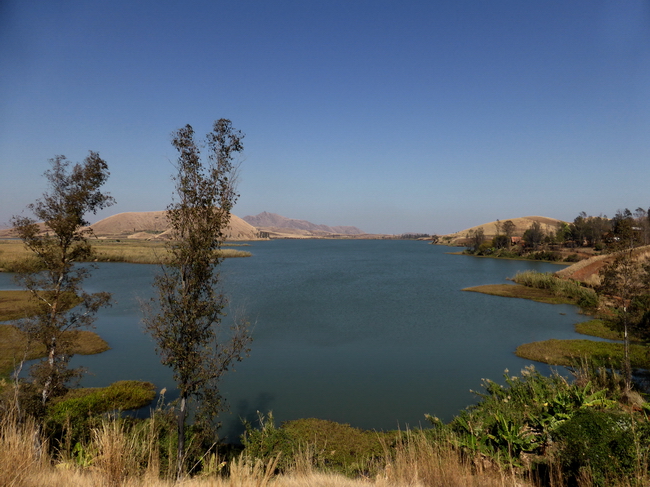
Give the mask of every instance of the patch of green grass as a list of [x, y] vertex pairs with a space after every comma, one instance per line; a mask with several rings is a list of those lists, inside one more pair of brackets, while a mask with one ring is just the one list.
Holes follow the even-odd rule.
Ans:
[[107, 387], [99, 388], [87, 388], [71, 389], [63, 397], [53, 399], [52, 403], [48, 408], [45, 421], [48, 430], [56, 438], [62, 438], [67, 430], [69, 441], [74, 442], [86, 439], [93, 429], [100, 425], [103, 415], [110, 413], [138, 409], [151, 403], [156, 396], [155, 387], [152, 383], [139, 381], [118, 381]]
[[66, 414], [77, 415], [98, 415], [116, 410], [120, 411], [138, 409], [147, 405], [155, 398], [155, 386], [149, 382], [131, 380], [116, 382], [107, 387], [99, 388], [83, 388], [71, 389], [63, 397], [54, 399], [49, 411], [50, 417], [65, 416]]
[[575, 301], [565, 297], [555, 295], [549, 290], [530, 287], [522, 285], [497, 284], [485, 285], [467, 288], [462, 291], [477, 292], [492, 295], [505, 297], [529, 299], [539, 302], [551, 304], [575, 304]]
[[[584, 357], [588, 357], [597, 361], [603, 361], [604, 365], [610, 360], [619, 364], [624, 358], [624, 346], [620, 343], [602, 342], [583, 339], [571, 340], [564, 340], [550, 339], [550, 340], [528, 343], [517, 347], [515, 354], [520, 357], [552, 365], [570, 366], [577, 360]], [[650, 357], [647, 347], [633, 343], [630, 347], [630, 360], [633, 368], [650, 368]]]
[[624, 338], [620, 332], [615, 331], [608, 327], [606, 325], [604, 321], [599, 319], [595, 319], [575, 324], [575, 332], [586, 335], [593, 336], [610, 340], [623, 340]]

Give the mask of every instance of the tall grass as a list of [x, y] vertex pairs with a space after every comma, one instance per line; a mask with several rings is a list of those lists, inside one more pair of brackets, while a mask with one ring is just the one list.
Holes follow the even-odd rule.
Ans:
[[31, 420], [21, 424], [14, 416], [6, 416], [0, 425], [0, 485], [16, 487], [58, 486], [137, 487], [159, 487], [177, 485], [192, 487], [340, 487], [397, 486], [486, 487], [528, 485], [497, 471], [477, 470], [475, 465], [463, 460], [452, 450], [434, 446], [421, 432], [410, 433], [396, 446], [385, 444], [385, 461], [378, 465], [372, 476], [353, 478], [317, 469], [312, 462], [313, 455], [306, 448], [293, 459], [292, 468], [279, 475], [276, 469], [279, 457], [265, 461], [242, 455], [229, 459], [218, 459], [214, 469], [207, 469], [201, 474], [177, 483], [160, 471], [158, 439], [155, 425], [132, 427], [120, 419], [105, 418], [100, 426], [94, 429], [91, 440], [83, 445], [78, 445], [70, 452], [49, 453], [44, 442], [39, 438], [39, 429]]
[[[498, 468], [480, 456], [468, 457], [455, 448], [453, 436], [449, 436], [446, 441], [432, 440], [431, 435], [421, 430], [407, 432], [394, 444], [384, 443], [384, 457], [371, 472], [353, 478], [319, 469], [311, 461], [312, 456], [307, 449], [294, 458], [292, 468], [280, 474], [276, 469], [278, 457], [266, 461], [251, 458], [243, 454], [229, 459], [216, 457], [215, 468], [179, 482], [170, 479], [158, 470], [156, 428], [130, 428], [121, 420], [107, 419], [94, 431], [92, 440], [67, 457], [48, 454], [45, 443], [38, 441], [39, 430], [33, 422], [20, 423], [13, 418], [5, 418], [0, 425], [0, 486], [33, 487], [39, 486], [62, 487], [74, 486], [119, 487], [347, 487], [530, 487], [541, 485], [560, 487], [568, 484], [559, 469], [550, 461], [546, 478], [542, 481], [526, 468]], [[638, 444], [640, 463], [632, 477], [607, 483], [612, 486], [648, 485], [646, 445]], [[589, 471], [585, 470], [581, 475], [579, 485], [586, 487], [596, 485]]]
[[565, 297], [573, 300], [580, 306], [584, 308], [595, 308], [598, 304], [598, 297], [596, 293], [593, 289], [582, 286], [578, 281], [562, 279], [551, 274], [532, 271], [518, 272], [513, 279], [516, 283], [529, 287], [547, 290], [557, 296]]

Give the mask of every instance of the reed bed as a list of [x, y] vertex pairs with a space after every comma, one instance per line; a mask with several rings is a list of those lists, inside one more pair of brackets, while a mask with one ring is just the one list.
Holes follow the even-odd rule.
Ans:
[[562, 279], [547, 273], [541, 273], [534, 271], [518, 272], [513, 279], [514, 282], [528, 287], [546, 290], [557, 296], [565, 297], [574, 301], [582, 307], [589, 308], [597, 307], [598, 302], [598, 297], [594, 289], [582, 286], [579, 282], [571, 280]]

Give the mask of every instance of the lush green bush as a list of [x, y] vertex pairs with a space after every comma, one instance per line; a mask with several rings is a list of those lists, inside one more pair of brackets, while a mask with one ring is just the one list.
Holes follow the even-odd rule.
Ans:
[[569, 420], [579, 411], [585, 408], [599, 407], [603, 408], [613, 406], [615, 402], [608, 398], [606, 390], [599, 390], [589, 382], [581, 388], [557, 374], [546, 377], [542, 375], [531, 366], [523, 370], [520, 377], [504, 375], [505, 386], [489, 380], [484, 380], [483, 386], [486, 392], [478, 394], [481, 399], [478, 404], [469, 407], [450, 423], [452, 430], [457, 436], [457, 446], [471, 457], [478, 454], [492, 459], [496, 464], [506, 467], [515, 467], [522, 466], [522, 453], [544, 454], [552, 442], [552, 435], [560, 425]]
[[647, 448], [648, 433], [647, 424], [638, 425], [630, 415], [619, 412], [582, 409], [555, 431], [553, 437], [560, 445], [559, 457], [561, 460], [565, 477], [572, 481], [577, 481], [583, 470], [587, 469], [595, 485], [602, 486], [608, 485], [615, 480], [622, 480], [634, 474], [639, 454], [639, 448]]
[[579, 256], [578, 255], [574, 253], [575, 254], [571, 254], [564, 258], [564, 262], [573, 263], [578, 262], [581, 260]]
[[347, 424], [312, 418], [285, 422], [279, 428], [274, 425], [272, 413], [266, 417], [260, 416], [260, 428], [254, 428], [247, 422], [246, 431], [242, 438], [245, 454], [266, 461], [280, 455], [279, 468], [285, 470], [291, 466], [290, 462], [299, 457], [307, 455], [313, 464], [322, 468], [348, 474], [357, 474], [366, 472], [373, 459], [383, 456], [383, 450], [380, 437], [386, 435], [354, 428]]
[[91, 429], [99, 424], [103, 415], [110, 412], [131, 410], [143, 407], [150, 403], [155, 398], [155, 390], [154, 385], [148, 382], [134, 381], [118, 381], [105, 388], [91, 388], [73, 389], [65, 396], [53, 402], [46, 412], [45, 423], [48, 431], [56, 438], [61, 438], [64, 433], [72, 436], [71, 441], [75, 442], [89, 437]]

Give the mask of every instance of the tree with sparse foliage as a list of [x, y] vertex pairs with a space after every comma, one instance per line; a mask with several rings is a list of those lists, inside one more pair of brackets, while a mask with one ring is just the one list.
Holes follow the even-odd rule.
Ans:
[[221, 119], [214, 123], [213, 130], [207, 135], [205, 143], [208, 152], [207, 163], [201, 160], [200, 148], [195, 141], [193, 128], [189, 124], [172, 134], [172, 143], [178, 152], [175, 180], [175, 201], [166, 209], [172, 232], [172, 239], [167, 247], [168, 259], [154, 282], [156, 294], [146, 311], [144, 320], [147, 331], [154, 338], [162, 363], [172, 369], [179, 393], [179, 402], [177, 416], [178, 441], [177, 452], [177, 477], [183, 477], [185, 470], [185, 438], [189, 401], [194, 400], [197, 420], [207, 427], [223, 407], [218, 382], [228, 370], [249, 352], [250, 334], [246, 322], [236, 321], [229, 327], [221, 326], [226, 300], [219, 288], [220, 280], [217, 270], [221, 260], [218, 253], [224, 240], [232, 208], [238, 196], [235, 191], [236, 168], [234, 157], [243, 150], [242, 140], [243, 134], [233, 128], [229, 120]]
[[96, 212], [113, 204], [114, 200], [109, 194], [101, 192], [100, 188], [106, 181], [109, 175], [107, 163], [95, 152], [90, 152], [82, 164], [76, 164], [71, 168], [66, 156], [57, 156], [50, 160], [51, 169], [45, 172], [50, 190], [44, 193], [43, 197], [27, 207], [37, 219], [17, 215], [12, 218], [13, 228], [31, 254], [20, 266], [15, 281], [30, 292], [38, 310], [35, 316], [21, 320], [19, 326], [26, 334], [30, 344], [40, 344], [45, 347], [46, 357], [31, 367], [32, 384], [39, 393], [41, 402], [44, 406], [51, 398], [65, 393], [68, 382], [82, 373], [79, 369], [73, 370], [68, 367], [72, 354], [71, 349], [78, 331], [92, 326], [97, 310], [110, 303], [110, 294], [104, 292], [88, 293], [82, 289], [81, 284], [89, 275], [91, 265], [80, 266], [78, 262], [88, 260], [93, 253], [88, 238], [92, 233], [85, 218], [86, 214]]
[[634, 334], [645, 335], [647, 331], [638, 329], [640, 325], [646, 321], [649, 309], [647, 296], [649, 291], [650, 277], [650, 267], [647, 263], [643, 263], [633, 256], [632, 250], [624, 250], [615, 255], [614, 260], [600, 271], [601, 282], [598, 289], [599, 293], [607, 299], [607, 303], [613, 310], [613, 316], [607, 321], [610, 327], [622, 333], [624, 338], [624, 362], [623, 367], [627, 390], [631, 390], [631, 370], [629, 349], [630, 335]]

